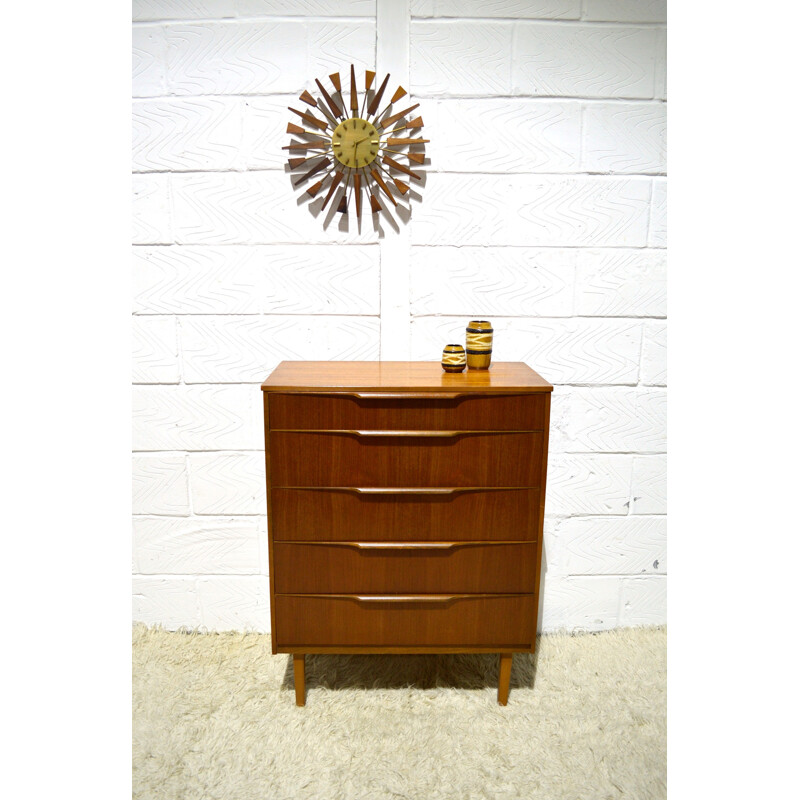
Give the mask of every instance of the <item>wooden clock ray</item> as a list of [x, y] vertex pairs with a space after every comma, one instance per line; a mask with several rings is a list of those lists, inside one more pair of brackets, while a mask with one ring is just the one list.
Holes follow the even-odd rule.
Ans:
[[288, 108], [304, 125], [289, 121], [286, 131], [294, 137], [283, 149], [289, 152], [288, 164], [293, 176], [293, 184], [296, 189], [316, 178], [303, 192], [312, 197], [323, 196], [322, 210], [336, 197], [336, 210], [345, 216], [353, 203], [359, 221], [368, 201], [371, 214], [389, 214], [389, 204], [398, 207], [398, 199], [410, 200], [411, 181], [422, 182], [426, 139], [418, 135], [423, 126], [422, 116], [410, 116], [419, 106], [418, 102], [398, 111], [394, 107], [408, 92], [400, 85], [384, 105], [384, 96], [390, 77], [388, 73], [378, 86], [375, 71], [365, 70], [361, 99], [354, 65], [350, 65], [349, 87], [344, 86], [338, 72], [328, 75], [334, 90], [330, 93], [319, 79], [315, 80], [320, 95], [316, 97], [306, 90], [298, 97], [309, 109]]

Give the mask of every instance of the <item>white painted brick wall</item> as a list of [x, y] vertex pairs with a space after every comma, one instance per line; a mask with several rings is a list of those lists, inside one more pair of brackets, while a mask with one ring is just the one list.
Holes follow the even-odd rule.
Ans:
[[[133, 140], [133, 534], [134, 618], [171, 627], [269, 630], [268, 559], [260, 382], [281, 359], [379, 359], [390, 342], [412, 359], [438, 360], [443, 343], [462, 340], [466, 321], [479, 315], [495, 322], [495, 359], [524, 361], [554, 383], [545, 532], [544, 629], [596, 630], [666, 621], [666, 1], [651, 0], [133, 0]], [[376, 56], [404, 48], [410, 75], [406, 87], [425, 118], [430, 163], [419, 202], [402, 237], [367, 220], [359, 234], [312, 217], [298, 199], [284, 170], [287, 109], [301, 91], [336, 69], [376, 67]], [[399, 43], [380, 8], [386, 1], [409, 8], [408, 38]]]

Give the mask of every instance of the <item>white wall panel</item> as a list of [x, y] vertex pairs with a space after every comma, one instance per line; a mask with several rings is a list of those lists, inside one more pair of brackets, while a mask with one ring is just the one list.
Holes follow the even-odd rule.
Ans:
[[478, 315], [522, 316], [529, 314], [548, 316], [572, 316], [573, 309], [576, 251], [572, 249], [508, 247], [466, 247], [413, 247], [411, 259], [411, 312], [416, 315], [456, 314], [471, 317]]
[[645, 385], [665, 385], [667, 381], [667, 359], [666, 355], [667, 339], [667, 326], [665, 321], [651, 321], [644, 325], [640, 377], [641, 383]]
[[133, 541], [136, 572], [143, 574], [174, 574], [178, 575], [211, 574], [258, 574], [262, 569], [262, 546], [266, 546], [258, 519], [252, 518], [214, 518], [210, 517], [174, 518], [151, 516], [134, 517], [133, 526]]
[[188, 95], [256, 94], [271, 92], [292, 92], [303, 88], [306, 78], [307, 27], [300, 21], [252, 22], [221, 22], [165, 25], [167, 45], [167, 86], [169, 94]]
[[557, 544], [554, 549], [556, 554], [549, 562], [549, 569], [555, 574], [563, 575], [642, 574], [665, 574], [667, 570], [666, 543], [666, 518], [662, 516], [645, 517], [637, 516], [577, 517], [559, 519], [554, 522], [549, 532]]
[[379, 322], [377, 318], [366, 317], [276, 316], [252, 317], [227, 316], [223, 317], [187, 317], [180, 320], [182, 348], [186, 383], [237, 383], [246, 382], [257, 385], [283, 360], [377, 360], [379, 352]]
[[505, 22], [465, 22], [459, 21], [435, 22], [427, 21], [411, 21], [410, 70], [413, 93], [420, 96], [462, 96], [509, 95], [511, 84], [511, 64], [509, 56], [512, 45], [512, 24]]
[[666, 317], [667, 300], [666, 273], [666, 254], [663, 250], [599, 248], [581, 248], [577, 253], [577, 268], [575, 312], [583, 316], [644, 317]]
[[611, 98], [653, 98], [655, 91], [657, 30], [649, 27], [598, 25], [575, 25], [521, 22], [517, 24], [512, 74], [513, 93], [526, 95]]
[[263, 515], [266, 509], [265, 460], [261, 451], [244, 453], [196, 453], [188, 455], [192, 508], [194, 513], [200, 515]]
[[255, 450], [263, 441], [259, 442], [257, 417], [261, 412], [257, 387], [246, 385], [225, 386], [220, 385], [135, 386], [133, 392], [133, 449], [138, 451], [185, 450]]
[[467, 244], [482, 245], [494, 244], [560, 247], [593, 246], [644, 247], [647, 243], [651, 184], [646, 179], [579, 176], [550, 176], [451, 174], [438, 174], [428, 180], [424, 200], [412, 221], [412, 243], [417, 244]]
[[595, 173], [608, 173], [661, 174], [666, 172], [666, 107], [662, 102], [644, 103], [613, 103], [599, 102], [585, 104], [583, 118], [583, 152], [582, 167], [585, 171]]
[[237, 168], [241, 161], [242, 119], [240, 98], [202, 98], [138, 101], [133, 104], [133, 171], [156, 171], [227, 170]]
[[579, 103], [572, 101], [538, 100], [470, 99], [428, 101], [420, 110], [427, 125], [438, 133], [426, 149], [433, 170], [482, 173], [575, 172], [579, 170], [581, 108]]
[[133, 351], [132, 356], [132, 383], [178, 383], [180, 379], [180, 371], [177, 341], [177, 327], [175, 318], [167, 316], [134, 317], [132, 324]]
[[667, 514], [667, 465], [666, 456], [662, 455], [645, 456], [634, 456], [632, 483], [632, 513], [639, 514]]
[[649, 246], [663, 248], [667, 247], [667, 187], [665, 179], [654, 179], [653, 184], [650, 221], [649, 238], [648, 242]]
[[133, 457], [132, 474], [133, 479], [132, 508], [134, 514], [160, 514], [170, 516], [188, 516], [190, 512], [186, 463], [186, 455], [139, 454]]

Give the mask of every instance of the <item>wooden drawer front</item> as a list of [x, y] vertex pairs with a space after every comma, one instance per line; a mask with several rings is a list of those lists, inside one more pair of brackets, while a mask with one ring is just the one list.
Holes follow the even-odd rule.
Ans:
[[278, 429], [463, 430], [543, 430], [546, 397], [541, 395], [462, 396], [450, 399], [386, 398], [379, 397], [367, 399], [346, 395], [272, 394], [269, 401], [270, 428]]
[[399, 543], [393, 547], [382, 543], [304, 544], [276, 542], [274, 546], [274, 569], [275, 591], [279, 593], [330, 593], [339, 594], [362, 593], [457, 593], [534, 592], [536, 542], [506, 544], [438, 543], [434, 545]]
[[469, 595], [450, 598], [431, 595], [414, 598], [370, 597], [275, 594], [276, 642], [278, 646], [442, 646], [530, 648], [536, 627], [534, 595]]
[[365, 493], [348, 490], [306, 489], [273, 489], [271, 495], [273, 539], [278, 541], [402, 541], [493, 540], [535, 540], [538, 527], [540, 493], [538, 489], [491, 490], [434, 494], [381, 493], [377, 489]]
[[270, 431], [270, 458], [273, 487], [310, 486], [405, 487], [443, 486], [447, 487], [538, 486], [540, 480], [542, 433], [477, 434], [452, 437], [398, 436], [358, 436], [345, 433]]

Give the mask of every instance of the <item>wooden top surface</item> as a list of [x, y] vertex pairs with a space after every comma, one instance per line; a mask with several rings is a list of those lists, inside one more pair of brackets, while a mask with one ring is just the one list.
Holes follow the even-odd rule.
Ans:
[[261, 385], [262, 391], [318, 392], [322, 391], [343, 392], [351, 391], [438, 392], [456, 393], [551, 392], [554, 387], [523, 362], [494, 362], [488, 370], [465, 370], [461, 373], [445, 373], [439, 362], [353, 361], [282, 361]]

